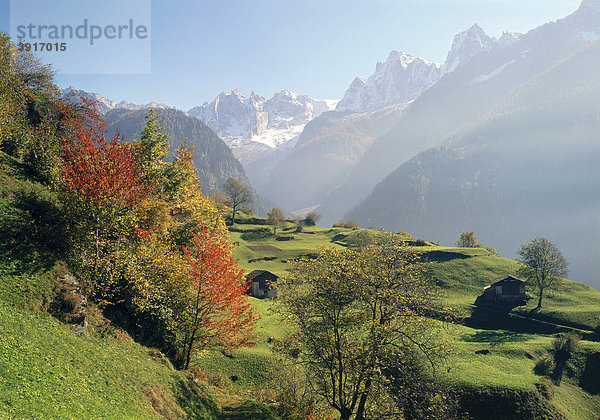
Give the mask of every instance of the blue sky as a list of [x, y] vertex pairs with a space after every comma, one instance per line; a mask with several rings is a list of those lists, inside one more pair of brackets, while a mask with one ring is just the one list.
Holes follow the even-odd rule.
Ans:
[[[253, 91], [267, 97], [280, 90], [286, 89], [324, 99], [340, 98], [351, 81], [357, 76], [366, 77], [372, 73], [377, 61], [385, 61], [390, 51], [395, 49], [443, 63], [455, 34], [477, 23], [491, 36], [500, 36], [503, 30], [524, 32], [549, 21], [564, 17], [577, 9], [581, 0], [301, 0], [152, 0], [151, 49], [152, 68], [150, 74], [123, 75], [105, 74], [59, 74], [57, 81], [61, 87], [72, 85], [85, 90], [97, 92], [113, 100], [126, 99], [138, 103], [158, 101], [187, 110], [192, 106], [211, 100], [220, 92], [238, 88], [246, 95]], [[9, 0], [0, 0], [0, 30], [9, 31]], [[80, 9], [63, 12], [79, 19], [99, 1], [79, 0]], [[47, 7], [55, 8], [62, 0], [46, 1]], [[122, 51], [117, 59], [126, 60]]]

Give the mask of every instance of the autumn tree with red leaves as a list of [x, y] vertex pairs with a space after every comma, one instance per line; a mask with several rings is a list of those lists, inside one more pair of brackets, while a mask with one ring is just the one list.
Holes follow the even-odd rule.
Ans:
[[[143, 325], [138, 332], [142, 336], [162, 336], [165, 351], [173, 355], [180, 368], [188, 369], [194, 351], [216, 347], [234, 349], [251, 345], [250, 340], [258, 318], [250, 307], [246, 293], [249, 286], [232, 255], [225, 225], [210, 199], [203, 195], [193, 166], [192, 149], [185, 145], [178, 151], [178, 156], [171, 164], [160, 161], [167, 143], [166, 135], [153, 138], [161, 123], [151, 113], [143, 141], [132, 146], [124, 142], [118, 133], [107, 141], [105, 120], [92, 103], [83, 97], [59, 104], [63, 117], [62, 158], [60, 166], [64, 196], [74, 234], [72, 241], [75, 258], [68, 262], [73, 264], [89, 295], [98, 302], [122, 311], [121, 316], [131, 317], [132, 323]], [[199, 226], [189, 239], [189, 226]], [[186, 240], [180, 240], [185, 229]]]
[[105, 136], [107, 131], [105, 119], [99, 112], [93, 102], [80, 97], [81, 105], [74, 105], [63, 101], [59, 103], [59, 107], [64, 117], [64, 124], [68, 135], [61, 138], [64, 156], [61, 167], [63, 176], [68, 186], [94, 205], [117, 204], [129, 205], [138, 200], [147, 190], [147, 186], [143, 183], [139, 172], [138, 159], [134, 153], [131, 145], [124, 142], [118, 131], [112, 139], [107, 140]]
[[205, 349], [215, 346], [221, 346], [231, 350], [242, 347], [249, 347], [252, 333], [256, 326], [259, 317], [251, 308], [246, 294], [249, 286], [231, 253], [231, 246], [224, 237], [200, 224], [198, 232], [192, 232], [194, 246], [192, 250], [184, 249], [191, 267], [190, 276], [193, 295], [182, 331], [182, 368], [189, 368], [191, 357], [195, 349]]
[[84, 284], [90, 294], [97, 292], [97, 286], [102, 282], [105, 288], [111, 282], [106, 279], [114, 277], [111, 260], [105, 257], [118, 248], [118, 242], [130, 231], [131, 219], [130, 214], [135, 205], [143, 199], [150, 190], [141, 177], [137, 158], [131, 145], [125, 143], [118, 132], [110, 141], [106, 137], [107, 130], [105, 119], [99, 112], [94, 102], [82, 97], [73, 96], [58, 104], [62, 117], [62, 158], [59, 165], [66, 197], [66, 207], [72, 228], [72, 242], [78, 249], [79, 265], [84, 276]]

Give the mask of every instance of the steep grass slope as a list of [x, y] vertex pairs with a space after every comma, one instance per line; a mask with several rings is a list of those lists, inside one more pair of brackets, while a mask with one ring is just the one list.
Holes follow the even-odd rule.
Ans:
[[174, 370], [169, 361], [158, 352], [139, 345], [121, 331], [113, 327], [92, 307], [89, 330], [86, 336], [77, 336], [71, 327], [61, 323], [44, 311], [52, 298], [52, 290], [56, 278], [65, 273], [65, 268], [52, 257], [50, 246], [60, 246], [45, 241], [45, 249], [38, 240], [54, 229], [51, 219], [46, 226], [35, 222], [40, 214], [49, 214], [55, 204], [53, 194], [44, 187], [31, 181], [16, 161], [0, 152], [0, 278], [0, 418], [112, 418], [116, 419], [139, 418], [194, 418], [217, 419], [220, 411], [217, 404], [204, 386], [195, 382], [190, 375]]

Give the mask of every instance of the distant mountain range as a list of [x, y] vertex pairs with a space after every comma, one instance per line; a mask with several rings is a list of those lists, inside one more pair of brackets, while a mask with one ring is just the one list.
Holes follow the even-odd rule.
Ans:
[[124, 100], [120, 102], [112, 101], [97, 93], [89, 92], [70, 86], [62, 91], [62, 96], [65, 97], [72, 95], [80, 96], [95, 101], [99, 110], [102, 114], [106, 114], [109, 111], [115, 109], [141, 110], [153, 108], [162, 109], [173, 108], [164, 104], [153, 102], [145, 104], [135, 104]]
[[[339, 188], [320, 200], [320, 210], [324, 215], [324, 220], [331, 221], [343, 217], [344, 213], [364, 199], [385, 176], [420, 152], [443, 142], [445, 138], [466, 124], [474, 124], [495, 106], [511, 95], [512, 90], [564, 59], [589, 42], [600, 38], [600, 14], [598, 10], [599, 0], [586, 0], [576, 12], [566, 18], [546, 24], [524, 35], [516, 36], [512, 43], [489, 42], [477, 26], [464, 33], [456, 36], [452, 51], [448, 55], [451, 63], [456, 62], [452, 57], [462, 56], [458, 52], [467, 45], [471, 58], [458, 64], [453, 72], [446, 74], [411, 103], [404, 114], [390, 131], [376, 139]], [[472, 42], [465, 42], [465, 38], [472, 38]], [[479, 47], [479, 53], [474, 53]]]
[[469, 29], [455, 36], [453, 44], [446, 61], [443, 65], [429, 61], [423, 58], [416, 58], [404, 52], [392, 51], [385, 63], [377, 63], [375, 72], [366, 80], [358, 76], [351, 84], [336, 108], [340, 112], [362, 112], [378, 110], [391, 105], [408, 103], [418, 98], [422, 92], [434, 84], [444, 75], [453, 72], [463, 63], [467, 62], [476, 55], [495, 48], [500, 49], [508, 47], [519, 38], [520, 34], [505, 32], [499, 40], [490, 37], [476, 24]]
[[332, 100], [317, 100], [305, 95], [299, 95], [288, 90], [284, 90], [275, 94], [270, 100], [252, 93], [247, 99], [239, 90], [233, 90], [229, 93], [222, 92], [210, 103], [206, 102], [202, 105], [194, 107], [188, 111], [189, 115], [197, 117], [214, 130], [232, 149], [238, 158], [243, 162], [251, 162], [261, 158], [278, 148], [282, 146], [289, 148], [293, 147], [304, 127], [309, 121], [327, 111], [334, 109], [338, 101]]
[[[366, 79], [358, 77], [352, 82], [335, 110], [339, 117], [330, 116], [317, 118], [319, 130], [308, 124], [300, 137], [301, 141], [292, 150], [270, 156], [246, 167], [249, 176], [262, 194], [286, 209], [293, 210], [317, 205], [328, 223], [336, 220], [368, 194], [374, 185], [403, 161], [438, 141], [436, 134], [428, 141], [410, 144], [399, 139], [395, 128], [418, 103], [419, 98], [469, 62], [477, 55], [492, 51], [504, 51], [519, 39], [522, 35], [505, 32], [500, 39], [491, 38], [476, 24], [456, 36], [444, 64], [435, 63], [422, 58], [416, 58], [404, 52], [392, 51], [385, 62], [376, 64], [374, 73]], [[378, 139], [390, 133], [393, 143], [377, 149], [373, 156], [380, 161], [364, 169], [362, 162], [370, 159], [372, 145], [383, 142]], [[436, 113], [445, 112], [451, 114], [453, 105], [446, 104], [450, 109], [442, 111], [436, 108]], [[436, 121], [428, 121], [429, 128], [435, 133]], [[459, 101], [460, 94], [456, 93], [453, 101]]]

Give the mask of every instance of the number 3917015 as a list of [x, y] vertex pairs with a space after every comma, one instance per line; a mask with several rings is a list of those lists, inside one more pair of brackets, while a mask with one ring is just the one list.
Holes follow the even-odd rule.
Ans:
[[57, 43], [36, 42], [32, 43], [28, 42], [19, 42], [18, 47], [20, 51], [27, 51], [42, 52], [46, 51], [50, 52], [53, 51], [59, 52], [63, 52], [67, 50], [67, 43], [63, 42], [61, 43], [55, 42]]

